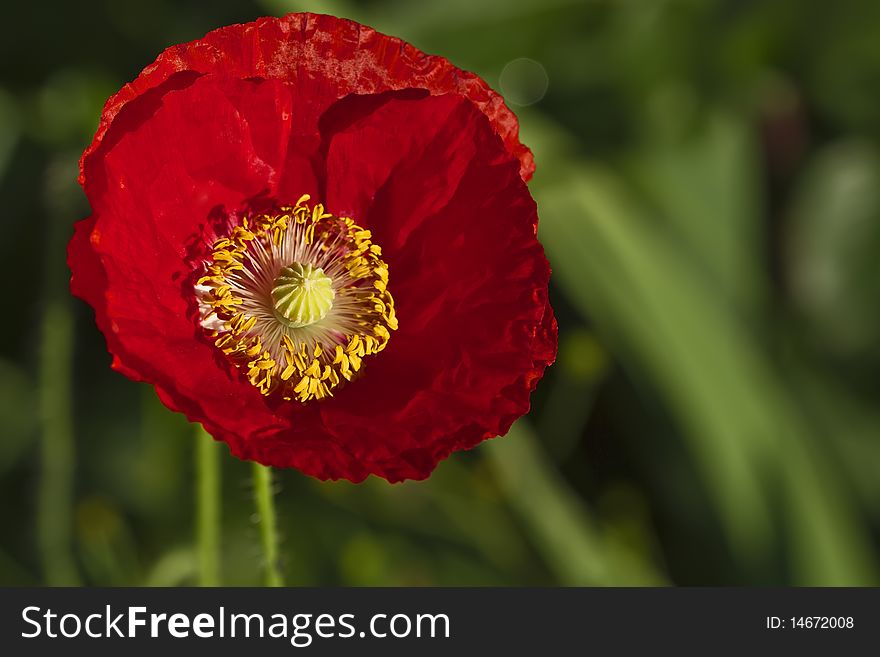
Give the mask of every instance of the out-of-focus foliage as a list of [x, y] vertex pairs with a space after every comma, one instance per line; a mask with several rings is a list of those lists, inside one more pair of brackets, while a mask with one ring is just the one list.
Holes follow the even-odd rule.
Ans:
[[[877, 584], [880, 525], [880, 83], [880, 4], [870, 0], [445, 0], [142, 2], [22, 3], [6, 11], [0, 29], [0, 258], [5, 316], [0, 331], [0, 583], [193, 584], [193, 428], [160, 405], [150, 389], [114, 375], [89, 308], [67, 297], [63, 244], [88, 208], [76, 185], [76, 155], [90, 141], [103, 100], [172, 43], [193, 39], [220, 25], [299, 10], [323, 11], [360, 20], [477, 72], [502, 92], [521, 119], [523, 140], [535, 150], [538, 169], [531, 186], [541, 217], [540, 234], [555, 272], [551, 293], [560, 321], [560, 357], [536, 391], [532, 412], [505, 437], [449, 459], [426, 482], [319, 483], [292, 471], [279, 473], [278, 509], [287, 582], [294, 584], [408, 585], [639, 584]], [[223, 454], [223, 583], [259, 583], [248, 466]]]

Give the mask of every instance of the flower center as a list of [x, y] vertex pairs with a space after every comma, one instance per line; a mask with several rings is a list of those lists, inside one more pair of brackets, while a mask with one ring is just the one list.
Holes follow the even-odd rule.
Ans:
[[275, 310], [281, 321], [286, 321], [289, 327], [298, 328], [309, 326], [324, 318], [332, 307], [335, 296], [331, 280], [320, 267], [316, 268], [311, 264], [303, 264], [296, 262], [283, 268], [275, 279], [271, 294]]
[[381, 352], [398, 326], [393, 299], [388, 289], [388, 267], [381, 258], [381, 248], [371, 242], [372, 234], [349, 219], [326, 212], [323, 204], [307, 205], [310, 196], [303, 195], [294, 206], [281, 207], [275, 212], [231, 220], [228, 234], [217, 239], [203, 273], [195, 285], [202, 328], [235, 366], [245, 371], [248, 379], [263, 395], [275, 394], [302, 402], [330, 397], [336, 388], [353, 379], [362, 368], [364, 358]]

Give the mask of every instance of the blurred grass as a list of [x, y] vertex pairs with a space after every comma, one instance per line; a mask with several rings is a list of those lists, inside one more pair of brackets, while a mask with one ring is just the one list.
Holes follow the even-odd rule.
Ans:
[[650, 586], [665, 583], [665, 578], [657, 572], [648, 555], [638, 553], [599, 526], [569, 488], [554, 471], [526, 420], [521, 420], [511, 430], [503, 444], [494, 443], [485, 448], [512, 505], [532, 533], [538, 549], [560, 582], [567, 585], [594, 586]]
[[[540, 234], [555, 272], [550, 295], [560, 321], [560, 356], [534, 394], [533, 409], [507, 436], [444, 462], [429, 480], [392, 486], [373, 478], [360, 485], [315, 482], [292, 472], [276, 472], [280, 564], [288, 584], [413, 585], [878, 584], [880, 417], [876, 405], [880, 368], [880, 150], [880, 5], [870, 0], [789, 0], [539, 1], [265, 0], [261, 1], [19, 3], [0, 27], [0, 216], [0, 259], [10, 320], [0, 325], [0, 583], [173, 585], [198, 583], [192, 428], [162, 407], [151, 390], [114, 375], [90, 311], [67, 297], [63, 250], [74, 220], [89, 212], [75, 184], [77, 155], [91, 138], [103, 101], [171, 43], [193, 39], [220, 25], [296, 10], [324, 11], [361, 20], [480, 74], [497, 89], [501, 75], [539, 166], [531, 188], [541, 215]], [[230, 585], [260, 584], [260, 526], [253, 523], [251, 469], [218, 446], [222, 481], [221, 580]], [[517, 69], [504, 66], [520, 57], [536, 61], [547, 75], [547, 95], [529, 108], [516, 107]], [[41, 34], [39, 50], [23, 42], [27, 34]]]
[[[559, 282], [583, 314], [596, 317], [601, 330], [617, 348], [624, 366], [649, 378], [680, 423], [695, 463], [713, 501], [734, 555], [744, 569], [764, 568], [771, 557], [772, 545], [787, 538], [773, 535], [777, 521], [789, 523], [793, 581], [802, 584], [864, 583], [876, 581], [869, 540], [845, 502], [847, 493], [833, 472], [826, 470], [821, 452], [816, 454], [808, 426], [798, 417], [783, 387], [767, 364], [768, 359], [732, 308], [722, 302], [723, 291], [715, 290], [696, 266], [688, 266], [688, 255], [666, 243], [628, 200], [633, 196], [610, 173], [599, 168], [572, 168], [572, 180], [555, 181], [559, 188], [538, 194], [543, 213], [542, 238], [556, 267]], [[779, 491], [783, 507], [777, 519], [767, 502], [772, 491]]]

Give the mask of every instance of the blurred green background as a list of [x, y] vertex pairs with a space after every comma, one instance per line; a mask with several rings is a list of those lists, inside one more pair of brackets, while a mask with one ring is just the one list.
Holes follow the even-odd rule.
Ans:
[[[5, 6], [0, 33], [0, 261], [4, 320], [0, 327], [0, 584], [178, 585], [195, 582], [193, 428], [160, 405], [151, 389], [113, 373], [90, 308], [68, 296], [64, 249], [73, 222], [89, 212], [76, 180], [78, 156], [91, 139], [103, 101], [171, 44], [193, 39], [218, 26], [306, 9], [355, 18], [476, 72], [503, 93], [521, 121], [523, 141], [535, 151], [538, 169], [530, 188], [539, 204], [541, 236], [554, 270], [551, 294], [560, 321], [560, 358], [534, 394], [533, 410], [506, 437], [449, 459], [426, 482], [321, 483], [291, 471], [277, 473], [277, 500], [286, 580], [292, 585], [621, 585], [878, 584], [880, 509], [880, 4], [872, 0], [480, 0], [332, 2], [258, 1], [42, 2]], [[233, 586], [261, 582], [249, 467], [222, 451], [222, 582]]]

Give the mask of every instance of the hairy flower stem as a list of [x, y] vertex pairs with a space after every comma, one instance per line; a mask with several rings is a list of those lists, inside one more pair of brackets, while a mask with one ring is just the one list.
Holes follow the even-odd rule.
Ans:
[[253, 462], [254, 495], [259, 522], [260, 537], [264, 563], [264, 582], [267, 587], [279, 587], [284, 585], [279, 565], [278, 541], [276, 517], [272, 492], [272, 469]]
[[218, 586], [220, 582], [219, 573], [220, 511], [220, 469], [219, 452], [214, 440], [200, 425], [196, 425], [196, 494], [198, 573], [199, 586]]

